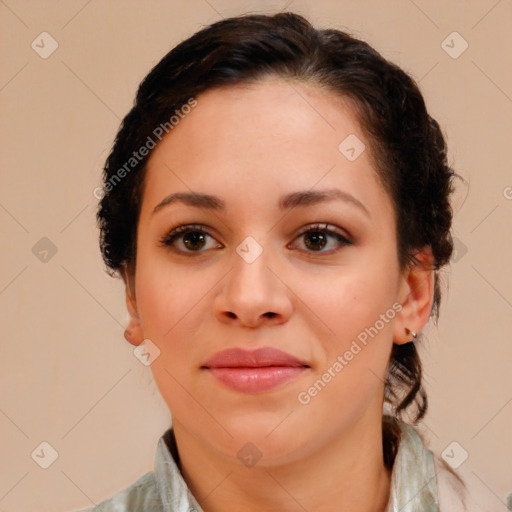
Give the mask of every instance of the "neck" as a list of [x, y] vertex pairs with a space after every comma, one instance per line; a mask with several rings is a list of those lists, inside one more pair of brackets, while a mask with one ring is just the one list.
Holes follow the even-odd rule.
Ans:
[[260, 512], [312, 510], [319, 512], [341, 512], [357, 510], [361, 512], [385, 512], [389, 498], [391, 471], [384, 464], [381, 421], [363, 425], [357, 424], [305, 458], [281, 465], [267, 465], [259, 463], [252, 467], [246, 467], [239, 462], [222, 457], [189, 434], [178, 421], [174, 420], [173, 427], [180, 456], [182, 474], [192, 493], [205, 512], [219, 512], [227, 510], [236, 510], [240, 512]]

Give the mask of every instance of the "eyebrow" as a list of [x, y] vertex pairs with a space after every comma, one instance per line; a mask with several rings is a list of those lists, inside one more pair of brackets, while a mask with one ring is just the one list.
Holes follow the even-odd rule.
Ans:
[[[351, 204], [357, 207], [370, 217], [370, 213], [363, 203], [349, 193], [338, 189], [328, 189], [315, 191], [310, 190], [294, 192], [283, 196], [279, 199], [278, 206], [280, 210], [289, 210], [293, 208], [302, 207], [331, 201], [338, 200]], [[226, 204], [220, 197], [213, 195], [195, 192], [178, 192], [166, 196], [153, 210], [152, 215], [168, 205], [179, 202], [189, 206], [210, 210], [214, 210], [218, 211], [225, 210]]]

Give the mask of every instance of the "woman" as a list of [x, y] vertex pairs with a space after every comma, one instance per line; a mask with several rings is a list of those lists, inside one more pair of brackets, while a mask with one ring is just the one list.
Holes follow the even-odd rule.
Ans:
[[464, 487], [459, 478], [426, 448], [415, 429], [400, 419], [406, 411], [412, 424], [424, 417], [427, 406], [416, 345], [430, 316], [437, 317], [440, 300], [439, 269], [449, 261], [452, 252], [450, 195], [455, 174], [447, 164], [445, 141], [437, 122], [428, 115], [419, 89], [409, 76], [362, 41], [337, 30], [316, 30], [299, 15], [284, 13], [273, 16], [254, 15], [225, 19], [200, 31], [169, 52], [141, 83], [134, 106], [124, 119], [104, 170], [104, 193], [98, 214], [103, 257], [112, 274], [124, 278], [130, 322], [124, 335], [151, 368], [155, 381], [171, 412], [173, 426], [159, 440], [154, 470], [98, 506], [103, 511], [369, 511], [465, 511]]

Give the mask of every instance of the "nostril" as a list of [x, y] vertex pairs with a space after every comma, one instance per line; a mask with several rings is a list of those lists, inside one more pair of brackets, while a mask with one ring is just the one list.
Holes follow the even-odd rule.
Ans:
[[276, 313], [272, 312], [267, 312], [265, 315], [270, 318], [274, 318], [272, 317], [276, 316]]

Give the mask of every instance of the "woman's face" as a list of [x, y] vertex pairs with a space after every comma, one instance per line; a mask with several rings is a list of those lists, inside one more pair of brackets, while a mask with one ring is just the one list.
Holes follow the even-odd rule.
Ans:
[[[394, 338], [407, 342], [399, 310], [409, 288], [399, 268], [393, 207], [370, 162], [368, 141], [347, 103], [315, 86], [268, 79], [257, 84], [211, 90], [197, 97], [197, 104], [156, 147], [148, 163], [138, 229], [135, 291], [130, 328], [138, 343], [148, 338], [161, 353], [150, 366], [158, 387], [171, 412], [174, 424], [225, 457], [240, 457], [239, 449], [258, 450], [263, 455], [259, 464], [278, 464], [313, 452], [345, 432], [380, 427], [385, 373]], [[296, 359], [298, 366], [280, 354], [259, 352], [259, 357], [228, 357], [212, 363], [213, 356], [229, 348], [250, 351], [265, 347], [276, 349]], [[215, 195], [213, 199], [164, 200], [174, 193]], [[173, 228], [193, 224], [191, 231], [168, 237]], [[318, 193], [329, 191], [322, 200]]]

